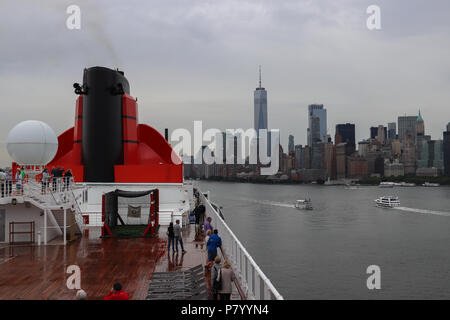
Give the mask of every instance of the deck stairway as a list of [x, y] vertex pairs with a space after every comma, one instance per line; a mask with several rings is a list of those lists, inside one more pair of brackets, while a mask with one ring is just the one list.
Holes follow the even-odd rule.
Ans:
[[[23, 198], [25, 202], [28, 202], [46, 212], [49, 221], [51, 225], [49, 228], [55, 228], [59, 235], [63, 235], [64, 223], [64, 211], [74, 213], [76, 224], [76, 232], [78, 233], [83, 231], [87, 226], [85, 225], [83, 216], [78, 201], [82, 195], [81, 192], [77, 192], [78, 196], [75, 195], [75, 187], [71, 181], [66, 188], [62, 180], [57, 182], [55, 190], [51, 183], [49, 187], [43, 190], [41, 183], [31, 180], [23, 185]], [[68, 225], [67, 220], [66, 222], [66, 228]]]

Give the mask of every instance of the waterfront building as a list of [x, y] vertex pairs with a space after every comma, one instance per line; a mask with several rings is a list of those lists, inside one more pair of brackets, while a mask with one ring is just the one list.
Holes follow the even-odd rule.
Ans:
[[347, 165], [346, 156], [347, 158], [346, 151], [346, 143], [341, 143], [336, 145], [336, 178], [339, 179], [345, 179], [347, 174]]
[[327, 136], [327, 111], [322, 104], [312, 104], [308, 106], [308, 126], [307, 133], [308, 145], [312, 147], [312, 143], [317, 141], [326, 142]]
[[436, 177], [440, 175], [440, 171], [438, 168], [434, 167], [431, 167], [427, 168], [418, 168], [416, 171], [416, 175], [420, 177]]
[[358, 156], [351, 156], [347, 158], [348, 178], [355, 179], [363, 178], [364, 177], [368, 176], [368, 162], [365, 158]]
[[320, 169], [301, 169], [297, 171], [299, 180], [305, 182], [309, 182], [316, 181], [319, 179], [323, 179], [323, 171]]
[[388, 160], [386, 160], [384, 167], [384, 174], [386, 177], [397, 176], [404, 176], [405, 172], [404, 169], [404, 165], [397, 160], [395, 160], [392, 162], [391, 162]]

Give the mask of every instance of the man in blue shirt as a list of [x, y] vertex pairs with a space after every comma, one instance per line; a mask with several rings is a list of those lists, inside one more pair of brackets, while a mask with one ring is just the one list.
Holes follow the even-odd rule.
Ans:
[[215, 229], [209, 239], [207, 243], [208, 255], [208, 261], [214, 261], [214, 260], [217, 255], [217, 248], [222, 246], [222, 241], [220, 237], [218, 235], [218, 231], [219, 230]]

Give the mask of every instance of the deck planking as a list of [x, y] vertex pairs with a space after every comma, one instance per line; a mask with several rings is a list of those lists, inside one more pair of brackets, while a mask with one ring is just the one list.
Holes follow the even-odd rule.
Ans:
[[0, 248], [0, 300], [70, 300], [75, 299], [76, 290], [67, 289], [66, 282], [70, 274], [66, 273], [67, 267], [71, 265], [79, 265], [81, 272], [81, 288], [86, 291], [88, 299], [93, 300], [102, 299], [108, 293], [115, 282], [121, 282], [125, 291], [129, 292], [130, 299], [141, 300], [146, 298], [150, 279], [154, 272], [163, 272], [185, 270], [206, 262], [207, 256], [203, 243], [195, 240], [195, 233], [194, 226], [188, 226], [183, 232], [183, 237], [186, 253], [182, 255], [179, 247], [179, 254], [167, 253], [167, 243], [166, 228], [161, 227], [158, 236], [154, 238], [116, 239], [90, 239], [85, 236], [66, 246], [60, 245], [34, 246], [30, 245], [12, 246]]

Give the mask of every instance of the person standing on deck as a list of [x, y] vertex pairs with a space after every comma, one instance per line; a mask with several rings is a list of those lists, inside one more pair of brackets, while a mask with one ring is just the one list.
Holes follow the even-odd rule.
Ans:
[[49, 183], [50, 176], [46, 167], [42, 173], [41, 183], [42, 185], [42, 193], [46, 193]]
[[73, 176], [70, 169], [68, 169], [64, 174], [64, 180], [65, 186], [65, 190], [69, 190], [69, 186], [71, 181], [71, 179]]
[[222, 282], [222, 286], [223, 286], [222, 273], [221, 258], [220, 256], [216, 256], [214, 260], [214, 266], [212, 267], [211, 274], [211, 284], [213, 300], [218, 300], [219, 289], [215, 288], [214, 287], [215, 280], [219, 280]]
[[16, 181], [16, 192], [17, 194], [21, 194], [22, 186], [22, 175], [20, 169], [18, 169], [15, 177]]
[[217, 255], [217, 248], [222, 246], [222, 241], [220, 237], [218, 235], [218, 231], [216, 228], [213, 233], [209, 238], [207, 242], [208, 256], [208, 261], [214, 261], [214, 260]]
[[1, 197], [3, 197], [5, 196], [5, 192], [7, 188], [6, 185], [7, 184], [6, 179], [6, 174], [0, 168], [0, 185], [1, 193]]
[[175, 251], [174, 237], [175, 239], [174, 230], [173, 222], [170, 222], [170, 224], [167, 231], [168, 241], [168, 253], [170, 252], [171, 244], [172, 246], [172, 251], [175, 252]]
[[235, 275], [231, 267], [231, 263], [227, 260], [223, 263], [222, 272], [222, 288], [219, 292], [220, 296], [220, 300], [230, 300], [230, 298], [232, 291], [232, 284], [235, 280]]
[[187, 252], [184, 249], [182, 238], [180, 222], [180, 220], [176, 220], [176, 223], [174, 227], [174, 232], [175, 240], [176, 252], [178, 252], [178, 243], [179, 241], [181, 246], [182, 252], [183, 254]]
[[7, 196], [11, 196], [12, 194], [12, 182], [13, 184], [12, 177], [12, 169], [8, 169], [10, 170], [7, 170], [6, 175], [7, 191]]
[[119, 283], [115, 283], [110, 293], [106, 296], [105, 296], [103, 300], [129, 300], [129, 296], [128, 293], [122, 290], [122, 285]]
[[212, 219], [213, 218], [209, 217], [206, 220], [206, 221], [204, 225], [204, 236], [206, 236], [207, 230], [211, 230], [212, 233], [213, 229], [213, 228], [211, 224]]
[[53, 192], [56, 192], [56, 185], [57, 173], [56, 175], [57, 170], [56, 168], [52, 168], [51, 173], [52, 180], [52, 184]]

